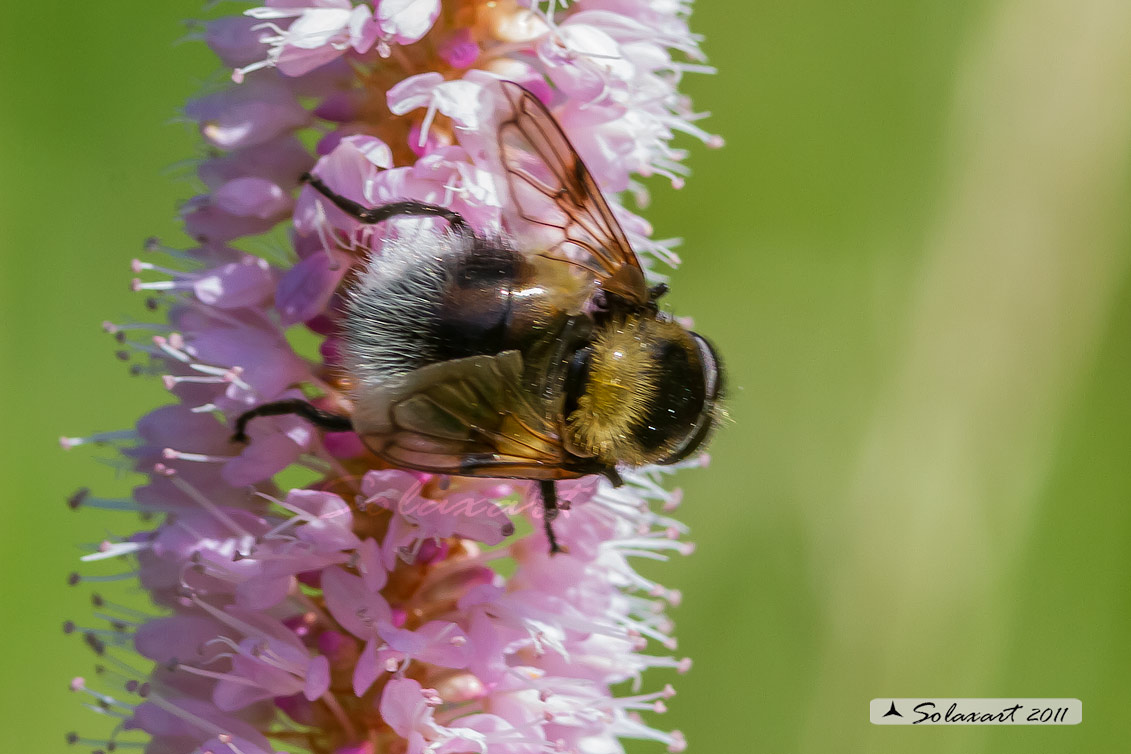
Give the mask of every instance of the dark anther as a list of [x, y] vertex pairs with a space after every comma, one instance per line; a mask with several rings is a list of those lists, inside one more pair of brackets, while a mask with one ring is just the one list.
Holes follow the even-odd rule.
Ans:
[[79, 489], [67, 498], [67, 506], [73, 510], [79, 508], [90, 492], [89, 488], [84, 487]]

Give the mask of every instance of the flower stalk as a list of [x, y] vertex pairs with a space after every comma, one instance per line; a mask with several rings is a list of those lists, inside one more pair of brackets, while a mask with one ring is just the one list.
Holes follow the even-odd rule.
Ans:
[[[136, 579], [153, 601], [152, 614], [94, 596], [94, 624], [67, 624], [99, 657], [96, 689], [77, 677], [71, 688], [115, 727], [104, 742], [69, 734], [69, 743], [104, 751], [143, 745], [149, 754], [263, 754], [285, 750], [320, 754], [617, 752], [622, 738], [654, 739], [675, 753], [686, 746], [681, 733], [652, 725], [674, 689], [641, 691], [645, 670], [686, 671], [664, 610], [680, 596], [636, 572], [629, 560], [690, 553], [682, 524], [667, 515], [680, 498], [662, 485], [668, 468], [627, 471], [620, 489], [594, 477], [559, 484], [564, 511], [554, 528], [569, 552], [550, 556], [542, 533], [536, 485], [525, 481], [458, 478], [385, 467], [352, 432], [322, 432], [295, 416], [262, 417], [249, 425], [247, 445], [231, 442], [234, 418], [262, 403], [301, 397], [326, 410], [340, 410], [349, 386], [341, 371], [344, 292], [389, 239], [439, 232], [443, 220], [411, 217], [381, 226], [365, 225], [328, 204], [299, 177], [310, 171], [342, 195], [370, 207], [408, 198], [454, 209], [482, 234], [504, 234], [512, 224], [499, 173], [483, 150], [490, 88], [500, 79], [515, 80], [546, 102], [602, 186], [650, 276], [655, 262], [676, 263], [672, 241], [652, 240], [648, 223], [616, 202], [619, 193], [645, 198], [641, 177], [660, 174], [679, 187], [687, 171], [671, 140], [679, 131], [718, 146], [677, 89], [683, 72], [708, 70], [686, 22], [690, 4], [619, 0], [581, 0], [566, 7], [508, 0], [301, 0], [271, 3], [201, 25], [199, 35], [233, 73], [232, 83], [185, 105], [209, 150], [196, 169], [205, 190], [185, 204], [181, 213], [192, 247], [177, 250], [149, 240], [131, 285], [164, 322], [104, 324], [135, 374], [159, 376], [174, 401], [143, 416], [133, 430], [62, 440], [64, 446], [111, 445], [145, 480], [128, 499], [106, 499], [80, 489], [67, 504], [140, 514], [150, 528], [96, 545], [82, 560], [122, 562], [116, 575], [73, 575], [73, 584]], [[315, 336], [317, 352], [300, 353], [293, 344], [299, 330]], [[282, 245], [291, 259], [283, 264], [252, 252]], [[298, 469], [314, 482], [285, 483]]]

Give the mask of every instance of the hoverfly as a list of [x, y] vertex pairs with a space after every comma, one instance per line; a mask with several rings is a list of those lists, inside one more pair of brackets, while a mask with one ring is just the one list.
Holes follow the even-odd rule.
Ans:
[[711, 343], [659, 310], [657, 302], [667, 286], [648, 287], [639, 261], [594, 179], [549, 111], [533, 94], [513, 82], [500, 83], [506, 108], [497, 125], [498, 155], [516, 215], [550, 239], [536, 248], [523, 248], [511, 236], [480, 236], [460, 215], [444, 207], [408, 200], [370, 209], [334, 192], [315, 176], [305, 176], [312, 187], [345, 212], [367, 225], [405, 214], [446, 218], [447, 230], [408, 240], [388, 240], [350, 291], [343, 315], [344, 363], [352, 385], [350, 415], [328, 414], [301, 400], [266, 403], [239, 416], [234, 439], [245, 441], [247, 422], [256, 417], [296, 413], [328, 431], [355, 431], [371, 451], [393, 466], [449, 475], [538, 480], [551, 552], [561, 551], [551, 524], [558, 511], [555, 481], [599, 474], [620, 485], [617, 467], [676, 463], [701, 448], [716, 423], [723, 384], [721, 363]]

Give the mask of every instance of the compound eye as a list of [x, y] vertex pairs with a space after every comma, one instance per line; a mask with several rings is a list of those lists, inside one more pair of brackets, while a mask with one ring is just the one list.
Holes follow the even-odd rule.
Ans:
[[684, 460], [699, 449], [709, 438], [715, 426], [715, 405], [723, 389], [723, 374], [721, 364], [714, 349], [706, 339], [693, 332], [691, 334], [696, 346], [700, 368], [699, 383], [702, 390], [702, 399], [698, 406], [697, 415], [686, 426], [686, 435], [667, 456], [657, 462], [662, 465], [672, 464]]
[[683, 437], [695, 431], [695, 424], [701, 413], [705, 398], [703, 373], [694, 346], [688, 341], [674, 340], [660, 343], [657, 347], [658, 380], [647, 413], [633, 428], [633, 437], [648, 457], [663, 458], [668, 455], [667, 448], [683, 446]]
[[706, 395], [709, 402], [714, 403], [724, 393], [724, 385], [722, 364], [712, 344], [705, 338], [694, 332], [690, 332], [697, 346], [702, 367]]

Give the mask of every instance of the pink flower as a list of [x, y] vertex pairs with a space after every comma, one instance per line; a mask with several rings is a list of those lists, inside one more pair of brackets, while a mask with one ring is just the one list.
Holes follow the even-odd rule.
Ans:
[[[250, 444], [232, 443], [232, 421], [254, 405], [305, 397], [327, 411], [346, 411], [350, 393], [342, 375], [344, 333], [339, 325], [347, 287], [371, 283], [390, 239], [435, 238], [446, 221], [419, 217], [363, 226], [299, 180], [308, 170], [339, 194], [370, 207], [409, 198], [450, 207], [483, 235], [514, 233], [518, 224], [494, 153], [500, 78], [522, 83], [551, 109], [601, 185], [645, 266], [676, 261], [671, 241], [653, 240], [648, 222], [624, 208], [615, 192], [644, 196], [637, 177], [660, 174], [682, 183], [684, 153], [670, 143], [681, 132], [717, 145], [676, 87], [685, 72], [706, 70], [687, 22], [687, 4], [620, 0], [581, 0], [552, 13], [524, 0], [451, 4], [433, 0], [267, 0], [240, 16], [208, 22], [201, 35], [238, 82], [185, 104], [211, 153], [197, 167], [206, 191], [180, 210], [194, 248], [170, 249], [153, 240], [134, 266], [133, 289], [146, 296], [158, 322], [105, 324], [133, 374], [160, 377], [173, 402], [140, 417], [134, 429], [63, 440], [63, 446], [110, 445], [121, 453], [117, 467], [146, 476], [129, 499], [108, 499], [80, 489], [67, 504], [139, 513], [150, 528], [99, 542], [81, 559], [90, 570], [124, 558], [155, 606], [144, 614], [95, 594], [97, 626], [65, 625], [102, 658], [104, 691], [76, 678], [71, 687], [122, 722], [104, 748], [131, 740], [153, 754], [265, 754], [281, 749], [367, 754], [385, 751], [514, 754], [619, 752], [623, 737], [652, 739], [681, 752], [683, 736], [651, 725], [640, 715], [661, 713], [673, 689], [647, 671], [686, 671], [664, 610], [680, 596], [636, 572], [631, 560], [690, 553], [682, 525], [651, 507], [673, 508], [679, 495], [664, 489], [659, 467], [628, 472], [619, 490], [592, 477], [558, 485], [565, 509], [554, 527], [569, 552], [550, 556], [541, 532], [541, 503], [528, 481], [457, 478], [383, 467], [353, 431], [323, 433], [296, 416], [263, 417], [249, 426]], [[96, 571], [71, 577], [74, 585], [114, 579]], [[654, 690], [617, 697], [625, 680]], [[513, 537], [523, 519], [533, 534]]]

